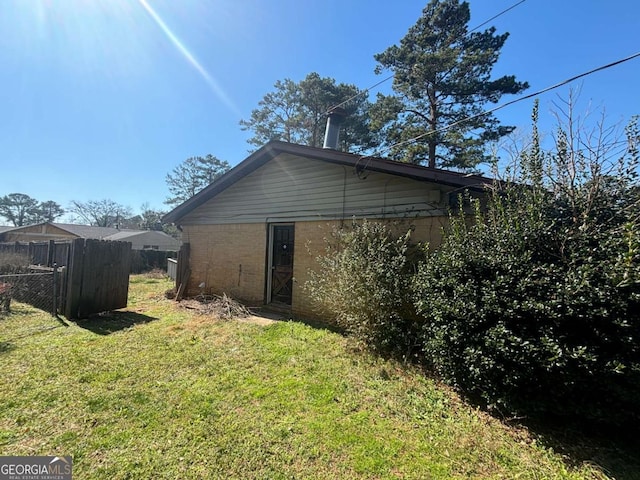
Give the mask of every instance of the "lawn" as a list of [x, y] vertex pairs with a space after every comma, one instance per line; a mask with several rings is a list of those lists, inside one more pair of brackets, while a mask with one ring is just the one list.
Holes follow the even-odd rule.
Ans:
[[268, 479], [438, 479], [467, 478], [576, 479], [633, 478], [636, 466], [622, 456], [617, 462], [577, 461], [562, 454], [523, 428], [509, 426], [464, 403], [457, 395], [411, 367], [365, 354], [341, 335], [293, 321], [279, 321], [267, 324], [238, 320], [223, 321], [196, 314], [163, 297], [171, 283], [163, 279], [135, 275], [131, 281], [129, 305], [125, 310], [67, 325], [33, 308], [16, 303], [13, 314], [0, 318], [0, 455], [72, 455], [75, 479], [211, 478]]

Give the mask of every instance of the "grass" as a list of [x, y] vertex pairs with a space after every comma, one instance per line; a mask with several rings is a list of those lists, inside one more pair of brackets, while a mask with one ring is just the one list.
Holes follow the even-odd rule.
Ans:
[[[614, 478], [595, 463], [571, 461], [521, 428], [510, 427], [462, 402], [453, 392], [411, 368], [357, 351], [347, 338], [291, 320], [264, 326], [245, 321], [217, 321], [180, 308], [162, 295], [171, 285], [164, 279], [133, 276], [128, 309], [65, 326], [45, 313], [17, 303], [11, 316], [0, 317], [0, 455], [73, 455], [75, 479], [203, 478], [286, 479], [296, 478], [405, 479], [597, 479]], [[617, 469], [617, 478], [632, 478], [632, 466]]]

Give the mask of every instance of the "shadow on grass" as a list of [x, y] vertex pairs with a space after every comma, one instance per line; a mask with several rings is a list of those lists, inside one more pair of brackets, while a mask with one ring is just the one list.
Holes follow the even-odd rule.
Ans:
[[568, 423], [562, 419], [547, 418], [543, 421], [522, 422], [536, 438], [539, 443], [564, 456], [569, 466], [577, 466], [583, 464], [597, 465], [607, 476], [619, 480], [640, 480], [640, 441], [635, 428], [621, 429], [608, 428], [597, 425]]
[[134, 312], [126, 311], [114, 311], [90, 316], [86, 319], [77, 320], [76, 324], [80, 327], [100, 335], [107, 335], [130, 328], [136, 325], [150, 323], [158, 318]]
[[[578, 420], [560, 416], [549, 416], [527, 420], [519, 419], [509, 421], [499, 415], [493, 415], [498, 419], [515, 427], [525, 427], [535, 439], [537, 443], [561, 455], [568, 468], [578, 468], [582, 465], [592, 465], [597, 467], [609, 478], [617, 480], [640, 480], [640, 426], [638, 422], [628, 423], [621, 427], [592, 423], [584, 419]], [[393, 359], [403, 364], [419, 368], [425, 376], [439, 380], [439, 376], [428, 369], [418, 356], [410, 355], [405, 356], [389, 353], [370, 351], [374, 354], [386, 359]], [[302, 319], [293, 319], [314, 328], [325, 329], [344, 335], [348, 334], [336, 326]], [[471, 396], [459, 392], [466, 403], [487, 412], [486, 404]]]
[[[466, 404], [486, 412], [506, 425], [517, 428], [524, 427], [535, 440], [537, 444], [560, 455], [568, 468], [578, 468], [584, 465], [591, 465], [597, 467], [611, 480], [640, 480], [640, 423], [630, 414], [628, 420], [614, 424], [597, 421], [578, 415], [544, 413], [521, 410], [522, 417], [507, 418], [498, 411], [488, 409], [487, 404], [476, 396], [457, 391]], [[438, 377], [425, 371], [426, 376]], [[605, 478], [598, 475], [590, 478]]]
[[9, 352], [10, 351], [15, 349], [15, 345], [9, 342], [4, 341], [0, 341], [0, 354]]

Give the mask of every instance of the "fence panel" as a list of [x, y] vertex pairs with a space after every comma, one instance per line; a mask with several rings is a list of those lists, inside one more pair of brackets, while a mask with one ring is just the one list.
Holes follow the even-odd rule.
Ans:
[[[0, 286], [0, 302], [4, 299], [2, 290], [11, 290], [13, 283], [17, 284], [13, 298], [54, 313], [57, 309], [69, 319], [84, 318], [91, 314], [127, 307], [128, 288], [131, 263], [131, 243], [85, 239], [76, 239], [70, 242], [12, 243], [0, 243], [0, 254], [17, 254], [25, 257], [17, 260], [6, 258], [11, 262], [25, 260], [23, 267], [33, 262], [41, 265], [39, 273], [27, 278], [6, 278], [4, 287]], [[59, 267], [65, 266], [56, 278], [58, 294], [54, 294], [52, 267]], [[20, 271], [2, 272], [14, 274], [25, 273], [25, 268]]]
[[69, 271], [67, 281], [67, 297], [64, 311], [67, 318], [85, 318], [91, 314], [123, 308], [127, 306], [129, 275], [131, 260], [131, 243], [127, 242], [104, 241], [87, 239], [75, 239], [71, 246]]
[[57, 307], [59, 290], [57, 287], [57, 273], [52, 268], [47, 271], [40, 271], [28, 273], [24, 273], [6, 274], [0, 275], [0, 310], [9, 312], [11, 299], [28, 304], [34, 307], [51, 313], [55, 316]]
[[30, 264], [41, 265], [51, 267], [55, 264], [59, 266], [66, 266], [68, 263], [70, 247], [70, 242], [66, 241], [51, 241], [45, 242], [38, 242], [22, 243], [18, 242], [10, 243], [0, 243], [0, 253], [14, 253], [27, 256]]
[[17, 242], [13, 243], [0, 243], [0, 254], [12, 254], [23, 255], [28, 258], [29, 250], [29, 244], [25, 243], [20, 243]]
[[53, 242], [52, 247], [50, 241], [50, 246], [48, 259], [47, 266], [51, 268], [54, 264], [59, 267], [63, 266], [67, 266], [69, 263], [69, 256], [70, 252], [71, 242], [67, 241], [61, 242]]
[[176, 275], [176, 300], [181, 300], [182, 296], [186, 292], [191, 272], [189, 264], [190, 248], [190, 243], [183, 243], [178, 253], [178, 259]]

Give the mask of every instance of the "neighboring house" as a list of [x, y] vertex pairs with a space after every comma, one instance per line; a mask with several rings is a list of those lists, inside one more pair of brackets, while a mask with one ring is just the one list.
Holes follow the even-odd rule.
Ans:
[[104, 240], [124, 241], [131, 242], [133, 250], [148, 250], [171, 251], [178, 251], [182, 243], [164, 232], [148, 230], [144, 231], [128, 230], [121, 230], [104, 238]]
[[132, 250], [140, 250], [149, 249], [165, 251], [179, 251], [181, 242], [163, 232], [155, 231], [118, 229], [110, 227], [99, 227], [82, 225], [45, 222], [37, 224], [18, 227], [14, 227], [4, 230], [0, 230], [0, 242], [40, 242], [52, 240], [57, 241], [71, 240], [79, 238], [126, 241], [132, 243]]
[[257, 151], [196, 195], [167, 214], [162, 221], [175, 223], [182, 231], [182, 240], [190, 246], [190, 275], [186, 292], [194, 295], [202, 290], [218, 294], [225, 293], [250, 305], [268, 305], [288, 309], [295, 315], [310, 317], [316, 316], [304, 287], [310, 269], [316, 268], [316, 257], [324, 252], [325, 242], [333, 227], [350, 223], [352, 218], [400, 222], [399, 229], [414, 228], [412, 239], [438, 245], [441, 241], [442, 228], [447, 224], [449, 205], [465, 190], [480, 192], [491, 180], [484, 177], [428, 168], [399, 162], [280, 142], [271, 142]]

